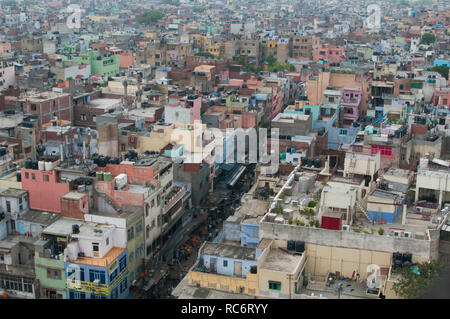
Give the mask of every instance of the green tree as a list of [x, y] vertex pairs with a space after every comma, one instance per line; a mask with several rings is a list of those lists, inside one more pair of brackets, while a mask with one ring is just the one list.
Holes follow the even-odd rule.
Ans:
[[440, 65], [442, 66], [436, 66], [427, 70], [432, 71], [434, 71], [439, 73], [448, 80], [449, 78], [449, 67], [444, 65]]
[[436, 40], [436, 38], [434, 34], [428, 33], [426, 33], [422, 35], [421, 39], [421, 43], [424, 44], [431, 44], [435, 42]]
[[277, 61], [273, 54], [269, 54], [265, 60], [269, 65], [270, 66], [274, 65]]
[[152, 10], [144, 13], [138, 20], [139, 23], [143, 24], [147, 24], [147, 25], [155, 22], [164, 17], [164, 13], [162, 11], [158, 10]]
[[379, 235], [383, 235], [384, 233], [384, 229], [380, 227], [378, 231]]
[[194, 54], [196, 55], [194, 56], [201, 56], [213, 59], [217, 57], [216, 56], [208, 52], [199, 52]]
[[420, 263], [415, 267], [404, 267], [396, 269], [395, 272], [400, 275], [400, 279], [393, 285], [394, 292], [400, 297], [410, 299], [415, 299], [420, 298], [423, 293], [430, 287], [434, 280], [438, 278], [445, 268], [444, 264], [440, 261], [432, 260], [434, 261]]

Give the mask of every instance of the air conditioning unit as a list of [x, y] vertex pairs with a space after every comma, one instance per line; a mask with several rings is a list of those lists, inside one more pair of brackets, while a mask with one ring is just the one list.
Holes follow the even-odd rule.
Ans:
[[343, 225], [342, 228], [343, 231], [350, 231], [350, 226], [348, 225]]
[[422, 213], [423, 212], [423, 208], [421, 207], [416, 207], [416, 211]]
[[394, 231], [394, 237], [400, 237], [401, 233], [398, 231]]
[[403, 233], [405, 238], [412, 238], [412, 233], [410, 232], [405, 232]]

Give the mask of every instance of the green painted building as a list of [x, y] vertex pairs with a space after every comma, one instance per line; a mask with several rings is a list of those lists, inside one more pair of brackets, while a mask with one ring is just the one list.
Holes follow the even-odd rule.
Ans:
[[40, 293], [40, 298], [47, 299], [66, 299], [66, 292], [65, 281], [66, 281], [64, 265], [64, 254], [52, 255], [51, 252], [51, 241], [39, 240], [35, 245], [36, 249], [34, 258], [35, 264], [35, 273], [36, 277], [39, 281]]
[[96, 51], [90, 51], [86, 52], [82, 52], [75, 54], [63, 55], [62, 58], [63, 61], [74, 61], [80, 63], [87, 64], [91, 64], [91, 74], [99, 74], [102, 76], [116, 76], [119, 74], [120, 60], [119, 56], [111, 55], [101, 55]]

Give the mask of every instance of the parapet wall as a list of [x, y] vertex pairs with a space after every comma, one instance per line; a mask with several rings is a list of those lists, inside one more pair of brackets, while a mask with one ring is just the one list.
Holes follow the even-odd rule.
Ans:
[[430, 231], [431, 240], [423, 240], [408, 238], [389, 237], [386, 235], [355, 233], [346, 231], [340, 231], [291, 225], [262, 222], [260, 225], [260, 238], [302, 241], [309, 243], [326, 246], [352, 248], [358, 249], [387, 252], [391, 253], [395, 252], [410, 253], [415, 257], [421, 260], [425, 260], [434, 259], [438, 257], [439, 240], [434, 231]]

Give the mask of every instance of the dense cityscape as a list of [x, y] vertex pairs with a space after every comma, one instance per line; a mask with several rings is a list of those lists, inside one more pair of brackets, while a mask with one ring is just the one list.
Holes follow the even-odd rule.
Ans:
[[442, 0], [276, 0], [156, 0], [104, 1], [82, 0], [1, 0], [0, 17], [0, 299], [421, 299], [444, 275], [450, 263], [450, 147], [450, 2]]

